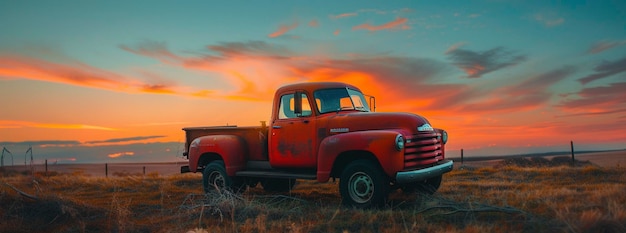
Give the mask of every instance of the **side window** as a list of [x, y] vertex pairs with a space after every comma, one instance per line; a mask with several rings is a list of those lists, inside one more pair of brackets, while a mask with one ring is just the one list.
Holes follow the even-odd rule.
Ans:
[[306, 94], [302, 93], [301, 96], [302, 99], [301, 100], [302, 108], [301, 106], [302, 112], [301, 116], [304, 117], [311, 116], [312, 114], [311, 106], [309, 102]]
[[300, 117], [306, 117], [312, 115], [311, 107], [306, 94], [302, 93], [300, 97], [301, 99], [301, 113], [296, 113], [295, 103], [296, 104], [295, 94], [287, 94], [282, 96], [279, 108], [279, 119], [286, 119]]
[[353, 109], [353, 105], [352, 101], [350, 97], [345, 97], [340, 99], [340, 109]]
[[295, 117], [294, 106], [294, 94], [286, 94], [281, 97], [281, 100], [279, 110], [279, 119], [284, 119], [293, 118]]

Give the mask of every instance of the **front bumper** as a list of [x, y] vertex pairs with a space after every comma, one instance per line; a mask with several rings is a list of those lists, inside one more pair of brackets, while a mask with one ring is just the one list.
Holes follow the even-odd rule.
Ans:
[[396, 182], [401, 184], [406, 183], [412, 183], [425, 180], [434, 177], [438, 176], [451, 171], [453, 168], [453, 160], [444, 160], [439, 162], [434, 166], [422, 169], [412, 171], [400, 172], [396, 172]]

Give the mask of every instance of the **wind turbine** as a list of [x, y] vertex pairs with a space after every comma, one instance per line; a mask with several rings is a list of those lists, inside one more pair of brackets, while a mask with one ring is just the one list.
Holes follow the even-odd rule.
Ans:
[[30, 163], [31, 167], [33, 163], [33, 158], [32, 147], [31, 145], [28, 150], [25, 153], [25, 158], [24, 162], [26, 167], [26, 156], [30, 151]]
[[12, 164], [11, 166], [15, 165], [13, 163], [13, 157], [11, 152], [7, 149], [5, 148], [7, 147], [3, 147], [2, 154], [0, 156], [0, 161], [1, 161], [0, 163], [3, 168], [4, 164], [4, 153], [6, 152], [10, 155], [11, 155]]

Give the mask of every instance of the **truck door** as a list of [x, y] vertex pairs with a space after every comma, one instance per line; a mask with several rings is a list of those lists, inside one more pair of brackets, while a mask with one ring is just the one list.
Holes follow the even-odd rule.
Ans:
[[277, 117], [272, 124], [269, 152], [270, 154], [270, 163], [272, 167], [288, 167], [315, 168], [317, 163], [316, 150], [316, 128], [313, 111], [307, 94], [303, 92], [297, 91], [298, 92], [284, 94], [280, 98]]

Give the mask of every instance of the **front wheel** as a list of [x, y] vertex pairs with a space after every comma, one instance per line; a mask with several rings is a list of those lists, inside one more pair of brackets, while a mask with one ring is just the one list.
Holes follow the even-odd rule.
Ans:
[[388, 179], [381, 169], [374, 162], [367, 160], [357, 160], [348, 165], [341, 174], [339, 187], [342, 198], [342, 203], [347, 206], [362, 208], [378, 207], [384, 205], [388, 195], [390, 187]]
[[220, 160], [209, 163], [204, 169], [203, 174], [203, 186], [205, 193], [216, 191], [220, 192], [220, 191], [224, 189], [228, 189], [232, 191], [241, 191], [245, 187], [239, 180], [234, 178], [227, 175], [225, 167], [224, 162]]

